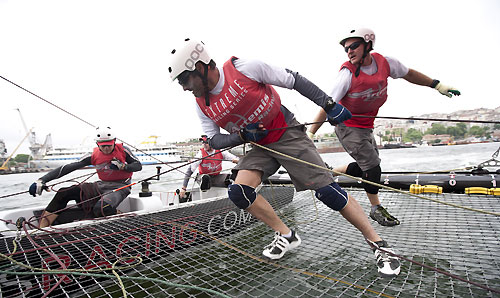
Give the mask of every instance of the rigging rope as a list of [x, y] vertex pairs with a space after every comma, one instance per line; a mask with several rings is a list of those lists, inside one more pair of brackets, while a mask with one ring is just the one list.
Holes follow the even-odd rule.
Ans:
[[[163, 284], [170, 287], [174, 287], [190, 289], [198, 290], [202, 292], [205, 292], [226, 298], [231, 298], [231, 297], [217, 291], [209, 289], [196, 286], [186, 285], [175, 283], [165, 281], [160, 279], [154, 278], [123, 276], [119, 277], [124, 280], [133, 280], [138, 281], [151, 282]], [[57, 274], [68, 274], [85, 277], [86, 276], [101, 278], [113, 278], [110, 275], [86, 273], [74, 272], [67, 272], [63, 270], [53, 270], [48, 273]], [[39, 275], [48, 274], [45, 272], [22, 272], [8, 271], [0, 270], [0, 273], [8, 274], [21, 275]]]
[[[188, 226], [184, 226], [173, 222], [168, 222], [173, 226], [174, 226], [196, 232], [228, 248], [237, 252], [258, 262], [264, 263], [276, 267], [292, 271], [300, 274], [337, 282], [378, 295], [389, 298], [393, 298], [395, 297], [367, 288], [339, 279], [297, 268], [291, 267], [267, 260], [249, 253], [222, 240], [212, 235], [205, 233], [204, 232]], [[52, 274], [70, 274], [81, 275], [85, 272], [98, 272], [108, 270], [120, 269], [123, 270], [128, 268], [118, 268], [86, 269], [75, 269], [55, 270], [40, 268], [35, 268], [16, 261], [12, 257], [13, 253], [7, 255], [0, 253], [0, 257], [8, 260], [15, 264], [33, 271], [43, 271], [35, 274], [51, 273]], [[27, 274], [33, 274], [36, 272], [16, 272], [0, 271], [1, 272], [5, 272], [9, 274], [16, 274], [20, 273]], [[120, 277], [123, 279], [127, 279], [129, 277]], [[107, 274], [103, 277], [109, 277]], [[97, 278], [102, 276], [96, 275]], [[183, 286], [188, 288], [191, 286]], [[134, 258], [133, 256], [128, 258]], [[142, 258], [138, 257], [142, 261]]]
[[[92, 173], [91, 173], [80, 176], [63, 181], [58, 182], [51, 185], [47, 185], [48, 188], [52, 188], [57, 185], [60, 184], [64, 183], [77, 179], [87, 176], [89, 176], [86, 180], [90, 178], [91, 176], [96, 174], [96, 172]], [[24, 191], [16, 193], [0, 196], [0, 199], [3, 198], [9, 197], [22, 194], [29, 192], [29, 189], [28, 191]]]
[[354, 118], [373, 118], [386, 119], [405, 120], [409, 120], [430, 121], [435, 121], [450, 122], [471, 123], [476, 123], [495, 124], [500, 124], [500, 121], [493, 121], [465, 119], [448, 119], [432, 118], [410, 117], [402, 117], [380, 116], [370, 116], [356, 115], [351, 116]]
[[[97, 126], [85, 120], [66, 110], [34, 93], [27, 89], [15, 83], [0, 75], [0, 79], [1, 78], [19, 88], [25, 91], [42, 100], [47, 103], [68, 114], [72, 116], [90, 126], [94, 128], [98, 127]], [[118, 140], [125, 144], [142, 153], [154, 159], [160, 163], [165, 165], [170, 166], [168, 163], [164, 162], [148, 153], [138, 148], [123, 140], [119, 138], [116, 139]]]
[[[455, 207], [496, 216], [500, 216], [500, 213], [491, 212], [470, 208], [417, 195], [406, 192], [342, 173], [320, 166], [303, 161], [260, 145], [251, 141], [251, 144], [303, 163], [360, 181], [393, 191], [423, 199]], [[375, 118], [390, 119], [411, 120], [434, 121], [461, 122], [500, 124], [500, 122], [494, 121], [466, 120], [456, 119], [442, 119], [428, 118], [408, 117], [410, 118], [400, 117], [366, 116], [354, 116], [352, 117]], [[1, 78], [72, 116], [93, 127], [94, 125], [65, 110], [30, 91], [1, 76]], [[168, 165], [171, 169], [139, 181], [108, 192], [109, 193], [128, 187], [130, 187], [140, 182], [146, 181], [182, 167], [204, 158], [200, 158], [177, 167], [173, 167], [165, 163], [160, 161], [163, 164]], [[294, 268], [289, 268], [278, 264], [265, 261], [275, 266], [295, 271], [304, 274], [325, 278], [329, 278]], [[65, 274], [69, 272], [76, 275], [85, 275], [85, 273], [80, 273], [77, 268], [73, 270], [49, 270], [54, 274]], [[499, 291], [465, 280], [453, 275], [448, 275], [450, 276], [494, 292], [499, 293]], [[447, 274], [440, 270], [411, 260], [397, 255], [397, 256], [411, 262], [434, 270], [440, 273]], [[289, 128], [327, 122], [327, 121], [307, 123], [293, 126], [272, 129], [268, 131]], [[204, 235], [222, 244], [246, 254], [246, 252], [225, 244], [220, 240], [210, 235]], [[18, 274], [16, 275], [29, 274], [44, 274], [35, 272], [31, 273], [17, 272], [0, 271], [1, 273]], [[211, 290], [200, 288], [196, 289], [225, 297], [225, 295]], [[125, 297], [126, 295], [123, 285], [120, 280], [120, 276], [117, 275], [113, 268], [109, 268], [120, 282]], [[352, 286], [360, 288], [386, 297], [390, 296], [351, 284], [347, 283]], [[121, 277], [124, 279], [130, 279], [151, 281], [155, 279], [143, 278]], [[137, 150], [142, 152], [158, 161], [160, 160], [152, 156], [119, 139], [121, 141]], [[157, 282], [175, 286], [183, 287], [183, 285], [179, 285], [162, 281], [163, 280], [154, 280]], [[95, 275], [98, 277], [111, 277], [108, 275]], [[230, 147], [220, 151], [232, 149], [234, 147]], [[1, 254], [2, 257], [11, 259], [11, 258]], [[62, 278], [56, 285], [56, 286], [62, 282]], [[192, 286], [184, 286], [190, 288], [197, 288]], [[339, 282], [344, 282], [340, 280], [332, 279]], [[87, 272], [92, 270], [79, 270]], [[252, 256], [251, 257], [259, 260], [259, 258]], [[9, 197], [16, 194], [8, 195]], [[496, 153], [498, 156], [498, 149]], [[3, 198], [8, 196], [1, 196]], [[25, 232], [27, 233], [26, 227]]]
[[477, 209], [463, 206], [426, 197], [400, 190], [387, 186], [373, 182], [357, 177], [352, 176], [344, 173], [338, 172], [332, 169], [304, 161], [294, 157], [285, 154], [258, 144], [254, 142], [249, 142], [253, 145], [263, 149], [305, 164], [328, 171], [338, 175], [340, 175], [362, 182], [374, 185], [392, 191], [422, 199], [427, 200], [446, 205], [471, 211], [498, 216], [500, 216], [500, 213]]
[[[141, 180], [123, 186], [118, 188], [111, 191], [106, 192], [81, 201], [81, 202], [77, 203], [76, 206], [90, 202], [103, 196], [112, 193], [126, 188], [130, 188], [135, 185], [150, 180], [154, 179], [162, 175], [178, 169], [180, 168], [204, 159], [209, 158], [214, 155], [234, 148], [234, 146], [223, 149], [217, 151], [204, 157], [198, 158], [192, 160], [176, 167], [173, 167], [170, 169]], [[71, 205], [73, 206], [69, 206], [57, 211], [60, 212], [69, 209], [76, 205]], [[46, 215], [39, 218], [40, 221], [49, 215]], [[34, 218], [31, 220], [34, 221], [38, 219]]]

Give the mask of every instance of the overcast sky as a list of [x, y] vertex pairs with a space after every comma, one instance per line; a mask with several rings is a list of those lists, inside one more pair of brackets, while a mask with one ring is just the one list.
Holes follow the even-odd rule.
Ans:
[[[118, 137], [134, 145], [152, 135], [159, 135], [163, 141], [181, 141], [199, 136], [202, 132], [195, 111], [195, 101], [190, 92], [184, 92], [177, 83], [171, 83], [167, 70], [172, 49], [187, 37], [203, 40], [212, 57], [220, 66], [232, 56], [263, 60], [268, 63], [298, 71], [328, 93], [340, 66], [347, 58], [338, 42], [347, 31], [359, 27], [369, 27], [376, 32], [375, 51], [399, 59], [402, 63], [461, 91], [463, 95], [450, 99], [429, 88], [412, 85], [403, 80], [389, 80], [389, 99], [379, 112], [381, 116], [415, 116], [435, 112], [448, 113], [463, 109], [494, 108], [500, 105], [496, 90], [500, 63], [496, 56], [500, 45], [500, 1], [493, 0], [463, 1], [359, 1], [146, 1], [92, 1], [48, 1], [0, 0], [0, 75], [8, 79], [94, 125], [110, 125]], [[28, 128], [34, 127], [39, 143], [51, 132], [55, 147], [76, 146], [92, 137], [94, 128], [0, 78], [0, 99], [1, 105], [0, 134], [10, 154], [26, 134], [16, 108], [20, 108]], [[311, 122], [319, 107], [296, 92], [278, 88], [283, 104], [295, 113], [300, 122]], [[28, 153], [27, 142], [16, 153]], [[331, 128], [324, 124], [320, 132], [330, 132]]]

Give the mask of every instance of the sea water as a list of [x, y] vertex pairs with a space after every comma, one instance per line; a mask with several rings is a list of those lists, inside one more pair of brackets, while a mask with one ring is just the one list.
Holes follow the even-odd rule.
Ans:
[[[463, 145], [443, 146], [429, 146], [412, 148], [390, 149], [380, 150], [381, 164], [382, 171], [416, 171], [420, 172], [462, 170], [466, 167], [475, 166], [482, 162], [489, 160], [500, 147], [500, 142]], [[44, 192], [41, 196], [33, 197], [26, 192], [31, 184], [46, 173], [39, 172], [37, 173], [25, 173], [5, 175], [0, 175], [0, 211], [22, 207], [46, 205], [54, 197], [54, 192]], [[172, 164], [170, 165], [161, 165], [160, 172], [160, 180], [151, 180], [150, 190], [154, 192], [174, 191], [182, 186], [186, 166], [173, 170], [172, 167], [178, 167], [183, 164]], [[75, 171], [58, 180], [54, 180], [48, 184], [53, 184], [59, 181], [68, 181], [53, 187], [56, 189], [66, 187], [81, 181], [85, 178], [78, 178], [73, 181], [70, 179], [86, 175], [90, 175], [96, 171], [92, 169], [85, 169]], [[334, 167], [350, 163], [354, 160], [345, 152], [321, 154], [327, 164]], [[132, 183], [156, 176], [157, 171], [157, 165], [145, 165], [142, 171], [134, 173]], [[142, 184], [138, 183], [132, 187], [132, 192], [136, 193], [140, 191]], [[234, 165], [228, 162], [223, 164], [223, 169], [227, 170]], [[97, 175], [91, 175], [88, 181], [97, 181]]]

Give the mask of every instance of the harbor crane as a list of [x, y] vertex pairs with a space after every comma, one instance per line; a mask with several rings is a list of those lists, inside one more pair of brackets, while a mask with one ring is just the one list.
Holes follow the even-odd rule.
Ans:
[[30, 148], [31, 155], [33, 159], [41, 159], [45, 155], [48, 150], [52, 149], [52, 145], [51, 136], [49, 133], [46, 137], [44, 144], [37, 143], [36, 138], [36, 134], [33, 130], [33, 128], [29, 131], [27, 127], [21, 112], [19, 108], [15, 108], [19, 113], [23, 126], [29, 138], [28, 138], [30, 145], [29, 150]]
[[3, 163], [0, 167], [0, 171], [5, 171], [9, 169], [9, 168], [7, 165], [9, 161], [15, 153], [20, 146], [25, 140], [32, 132], [32, 129], [30, 129], [22, 140], [17, 146]]

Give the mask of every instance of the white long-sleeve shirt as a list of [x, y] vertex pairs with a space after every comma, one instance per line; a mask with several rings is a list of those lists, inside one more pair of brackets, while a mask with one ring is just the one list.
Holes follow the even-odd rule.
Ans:
[[[344, 67], [339, 72], [333, 84], [334, 87], [330, 93], [330, 95], [335, 102], [339, 102], [346, 94], [350, 88], [351, 84], [352, 74], [349, 69]], [[390, 69], [390, 75], [393, 79], [402, 78], [408, 74], [409, 68], [404, 65], [398, 60], [392, 57], [384, 56], [384, 57], [388, 62]], [[372, 62], [370, 65], [361, 67], [361, 71], [369, 75], [372, 75], [377, 72], [378, 68], [374, 58], [372, 58]]]

